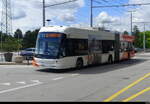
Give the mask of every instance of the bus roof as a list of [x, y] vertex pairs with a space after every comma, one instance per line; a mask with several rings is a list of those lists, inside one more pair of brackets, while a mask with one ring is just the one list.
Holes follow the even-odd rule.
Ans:
[[[83, 30], [94, 31], [103, 31], [101, 30], [99, 29], [101, 28], [97, 28], [85, 27], [76, 27], [62, 26], [50, 26], [46, 27], [42, 27], [40, 30], [40, 32], [58, 32], [63, 33], [68, 29], [78, 29]], [[107, 30], [103, 30], [104, 33], [105, 32], [110, 32], [114, 33], [114, 32]]]
[[42, 27], [39, 32], [57, 32], [64, 33], [64, 31], [69, 27], [63, 26], [51, 26], [47, 27]]
[[89, 38], [89, 34], [90, 36], [101, 37], [101, 39], [110, 40], [114, 40], [115, 38], [115, 34], [114, 32], [104, 31], [103, 29], [103, 31], [98, 28], [82, 27], [77, 27], [61, 26], [51, 26], [47, 27], [42, 27], [40, 30], [40, 32], [56, 32], [63, 33], [67, 34], [69, 38], [87, 38], [85, 39]]

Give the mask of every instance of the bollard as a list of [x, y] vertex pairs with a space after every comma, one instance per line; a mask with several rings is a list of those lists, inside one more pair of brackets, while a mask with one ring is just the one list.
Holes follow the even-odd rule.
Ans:
[[30, 60], [33, 60], [33, 57], [31, 56], [26, 56], [27, 64], [28, 65], [30, 65]]
[[29, 64], [29, 56], [26, 56], [27, 64], [28, 66]]

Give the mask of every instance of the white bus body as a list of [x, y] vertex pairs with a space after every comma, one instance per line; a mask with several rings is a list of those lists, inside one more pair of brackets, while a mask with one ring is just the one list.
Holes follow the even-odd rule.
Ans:
[[[110, 62], [108, 63], [112, 63], [115, 61], [120, 61], [119, 50], [118, 48], [120, 44], [115, 40], [121, 41], [120, 40], [119, 34], [117, 38], [117, 34], [109, 32], [103, 31], [98, 30], [98, 29], [85, 28], [65, 27], [55, 26], [53, 27], [44, 27], [40, 29], [37, 41], [36, 50], [35, 54], [36, 53], [35, 57], [33, 61], [33, 65], [45, 68], [56, 69], [66, 69], [78, 67], [79, 68], [85, 66], [96, 64], [100, 64]], [[56, 46], [60, 48], [58, 50]], [[55, 54], [57, 55], [52, 55]]]

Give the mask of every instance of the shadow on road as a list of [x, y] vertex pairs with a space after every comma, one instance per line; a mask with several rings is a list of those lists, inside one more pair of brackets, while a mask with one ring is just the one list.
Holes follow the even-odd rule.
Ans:
[[134, 66], [138, 64], [143, 63], [148, 60], [146, 59], [133, 59], [129, 60], [123, 61], [113, 64], [106, 64], [91, 66], [89, 66], [79, 70], [75, 69], [71, 69], [61, 70], [63, 69], [59, 70], [45, 69], [40, 69], [36, 71], [38, 71], [48, 73], [62, 73], [60, 74], [64, 73], [67, 74], [65, 73], [74, 74], [96, 74], [108, 72], [116, 70], [118, 70], [129, 67]]

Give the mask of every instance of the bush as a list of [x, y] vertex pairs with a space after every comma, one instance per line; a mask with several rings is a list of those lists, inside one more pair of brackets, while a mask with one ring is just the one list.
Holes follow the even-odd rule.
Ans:
[[4, 43], [3, 41], [3, 45], [2, 48], [4, 52], [10, 52], [17, 51], [20, 47], [21, 49], [21, 45], [18, 45], [18, 40], [12, 37], [10, 37], [6, 39]]

